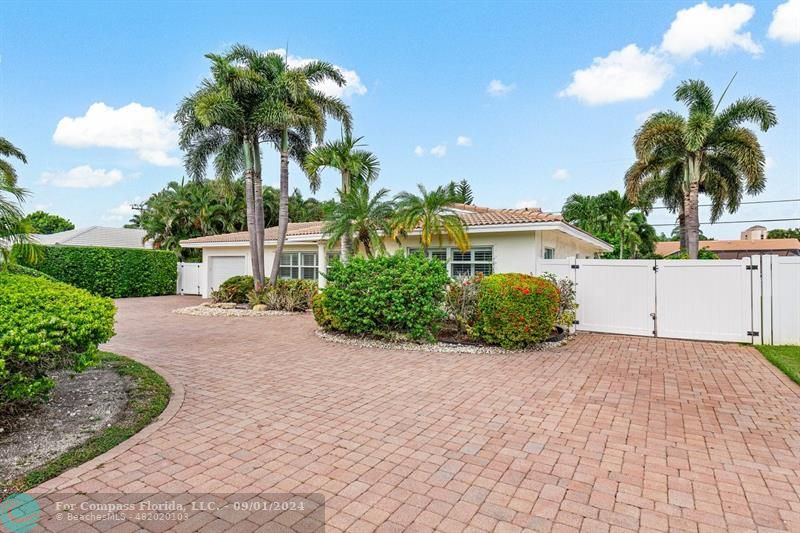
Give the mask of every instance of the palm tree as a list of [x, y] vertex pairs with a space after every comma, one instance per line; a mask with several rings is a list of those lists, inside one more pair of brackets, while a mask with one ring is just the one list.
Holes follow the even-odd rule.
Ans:
[[712, 220], [720, 215], [725, 207], [731, 214], [738, 209], [743, 193], [758, 194], [765, 188], [766, 180], [764, 172], [765, 156], [755, 133], [740, 124], [747, 122], [753, 122], [764, 132], [778, 123], [774, 108], [767, 100], [755, 97], [740, 98], [720, 112], [719, 107], [727, 89], [716, 103], [708, 86], [701, 80], [690, 80], [681, 83], [675, 91], [676, 100], [687, 105], [689, 112], [687, 119], [674, 112], [658, 112], [649, 117], [634, 136], [634, 146], [637, 159], [628, 170], [625, 177], [627, 195], [634, 201], [638, 198], [640, 190], [651, 182], [660, 180], [664, 186], [661, 196], [674, 207], [680, 194], [680, 211], [684, 218], [688, 257], [695, 260], [698, 256], [699, 209], [699, 194], [706, 193], [713, 201]]
[[390, 191], [381, 188], [374, 196], [370, 197], [368, 184], [356, 182], [352, 187], [348, 193], [339, 190], [341, 202], [336, 204], [331, 213], [327, 216], [323, 231], [328, 238], [328, 246], [333, 247], [337, 241], [342, 239], [346, 236], [356, 236], [350, 252], [358, 252], [359, 245], [363, 245], [366, 255], [371, 258], [376, 252], [385, 253], [384, 236], [390, 234], [390, 220], [394, 212], [394, 206], [392, 202], [383, 200]]
[[426, 252], [435, 237], [441, 243], [443, 233], [458, 246], [460, 250], [465, 251], [471, 247], [464, 222], [451, 207], [457, 200], [452, 191], [447, 187], [440, 186], [429, 192], [422, 184], [418, 184], [420, 196], [405, 191], [395, 197], [396, 212], [393, 223], [394, 228], [393, 233], [395, 238], [417, 229], [421, 230], [420, 241], [423, 248]]
[[16, 169], [6, 158], [13, 158], [27, 164], [26, 155], [18, 148], [5, 138], [0, 137], [0, 180], [0, 266], [13, 263], [16, 256], [22, 257], [28, 263], [35, 263], [40, 255], [40, 250], [31, 243], [29, 235], [33, 228], [24, 218], [20, 205], [28, 195], [28, 191], [18, 186]]
[[[348, 195], [355, 185], [363, 184], [367, 185], [377, 180], [380, 170], [380, 165], [376, 156], [367, 150], [363, 150], [361, 142], [363, 137], [353, 138], [350, 132], [345, 132], [342, 139], [329, 142], [315, 148], [309, 153], [304, 162], [304, 169], [309, 178], [311, 191], [317, 191], [321, 182], [320, 171], [325, 167], [334, 168], [340, 171], [341, 177], [340, 199], [344, 202], [344, 197]], [[340, 260], [346, 263], [352, 244], [352, 234], [344, 233], [341, 237]]]
[[[289, 221], [289, 157], [293, 157], [302, 166], [310, 145], [309, 139], [313, 136], [317, 143], [321, 143], [325, 132], [327, 116], [339, 120], [346, 133], [350, 132], [352, 119], [348, 107], [338, 98], [326, 95], [314, 86], [329, 80], [340, 86], [345, 85], [345, 79], [339, 70], [331, 64], [323, 61], [312, 61], [298, 67], [290, 67], [285, 57], [275, 54], [266, 54], [265, 58], [269, 65], [273, 79], [270, 97], [263, 110], [263, 116], [268, 119], [275, 132], [275, 144], [280, 154], [280, 195], [278, 219], [278, 235], [275, 257], [279, 258], [282, 252]], [[270, 280], [271, 285], [277, 282], [280, 262], [276, 260], [273, 264]]]
[[572, 194], [568, 197], [563, 206], [561, 212], [563, 219], [591, 234], [600, 233], [601, 217], [598, 204], [597, 197], [589, 195]]

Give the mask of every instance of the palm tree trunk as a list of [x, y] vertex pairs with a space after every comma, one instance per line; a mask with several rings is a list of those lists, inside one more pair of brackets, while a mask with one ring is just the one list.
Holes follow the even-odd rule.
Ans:
[[246, 216], [251, 259], [251, 268], [254, 279], [254, 283], [258, 283], [260, 270], [260, 264], [258, 260], [259, 249], [263, 250], [263, 245], [259, 248], [256, 231], [256, 227], [254, 203], [254, 188], [253, 147], [250, 141], [246, 140], [243, 145], [244, 156], [245, 160], [245, 186]]
[[253, 160], [254, 174], [253, 185], [255, 229], [258, 252], [259, 266], [259, 271], [258, 278], [254, 278], [254, 286], [256, 290], [260, 290], [263, 286], [263, 282], [265, 274], [264, 251], [264, 226], [263, 193], [260, 152], [260, 147], [257, 140], [253, 146], [254, 162]]
[[288, 168], [289, 160], [289, 151], [288, 131], [284, 130], [281, 143], [280, 160], [280, 192], [279, 209], [278, 232], [277, 243], [275, 251], [270, 279], [270, 286], [274, 287], [277, 282], [279, 271], [280, 258], [283, 251], [284, 243], [289, 222], [288, 218], [288, 186], [289, 172]]
[[[352, 237], [348, 231], [342, 235], [341, 242], [340, 259], [342, 263], [346, 263], [349, 258], [350, 251], [352, 247]], [[342, 180], [342, 196], [349, 194], [351, 187], [350, 175], [346, 170], [342, 170], [341, 174]]]
[[686, 228], [687, 250], [689, 259], [698, 259], [699, 235], [699, 177], [700, 163], [697, 158], [692, 158], [689, 163], [690, 169], [690, 180], [688, 192], [686, 195], [686, 204], [685, 208], [686, 218]]
[[679, 216], [678, 214], [679, 234], [680, 250], [683, 251], [687, 249], [686, 228], [686, 224], [685, 207], [681, 205]]

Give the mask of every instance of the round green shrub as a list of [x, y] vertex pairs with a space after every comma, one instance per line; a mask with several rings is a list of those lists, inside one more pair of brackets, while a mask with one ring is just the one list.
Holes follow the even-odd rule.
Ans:
[[113, 334], [115, 307], [112, 300], [92, 295], [87, 291], [41, 277], [0, 272], [0, 416], [26, 404], [45, 398], [53, 384], [47, 372], [62, 368], [71, 368], [78, 371], [94, 364], [97, 359], [98, 345], [109, 340]]
[[[243, 304], [248, 302], [248, 296], [250, 292], [254, 290], [254, 281], [252, 276], [248, 275], [238, 275], [227, 279], [221, 284], [217, 290], [212, 292], [211, 297], [214, 302], [219, 302]], [[266, 279], [264, 284], [268, 283], [268, 279]]]
[[546, 279], [522, 274], [494, 274], [483, 279], [480, 285], [477, 308], [477, 317], [474, 327], [470, 328], [470, 333], [478, 339], [488, 344], [496, 344], [506, 348], [517, 348], [542, 342], [551, 334], [559, 311], [559, 294], [557, 288]]
[[324, 292], [319, 292], [313, 296], [312, 301], [312, 306], [311, 306], [314, 318], [317, 323], [322, 329], [327, 330], [334, 329], [332, 320], [327, 310], [326, 305]]
[[370, 258], [353, 257], [346, 263], [335, 261], [330, 264], [326, 275], [328, 283], [317, 303], [324, 311], [318, 310], [314, 315], [322, 318], [322, 326], [348, 333], [360, 335], [368, 334], [386, 337], [406, 337], [416, 340], [433, 341], [445, 315], [443, 304], [446, 286], [449, 280], [445, 266], [441, 261], [427, 259], [421, 254], [406, 256], [400, 252], [394, 255]]

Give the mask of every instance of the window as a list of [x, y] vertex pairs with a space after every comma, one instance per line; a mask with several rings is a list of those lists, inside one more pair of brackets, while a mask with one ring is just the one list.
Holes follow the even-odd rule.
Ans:
[[[487, 275], [493, 274], [493, 251], [491, 247], [480, 247], [462, 253], [458, 248], [430, 248], [427, 252], [427, 257], [441, 260], [448, 265], [448, 269], [453, 277], [470, 276], [480, 273]], [[418, 248], [408, 248], [408, 254], [422, 253], [422, 250]]]
[[316, 280], [318, 276], [318, 258], [316, 252], [289, 252], [281, 254], [279, 273], [281, 278], [290, 279], [297, 279]]
[[546, 247], [544, 250], [544, 259], [554, 259], [555, 257], [555, 249], [553, 248]]

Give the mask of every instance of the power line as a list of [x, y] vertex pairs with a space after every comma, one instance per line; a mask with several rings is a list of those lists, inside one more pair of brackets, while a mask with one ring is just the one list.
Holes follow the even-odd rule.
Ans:
[[[800, 199], [784, 199], [782, 200], [767, 200], [757, 201], [741, 202], [740, 205], [764, 204], [777, 203], [800, 202]], [[664, 206], [655, 206], [649, 209], [668, 209], [668, 207]], [[712, 207], [712, 204], [699, 204], [698, 208], [699, 207]]]
[[[736, 224], [748, 223], [769, 222], [798, 221], [800, 218], [781, 218], [777, 219], [770, 219], [750, 220], [728, 221], [706, 222], [699, 223], [703, 225]], [[666, 226], [675, 227], [679, 224], [673, 223], [669, 224], [663, 223], [665, 224], [650, 224], [655, 227], [661, 226]]]

